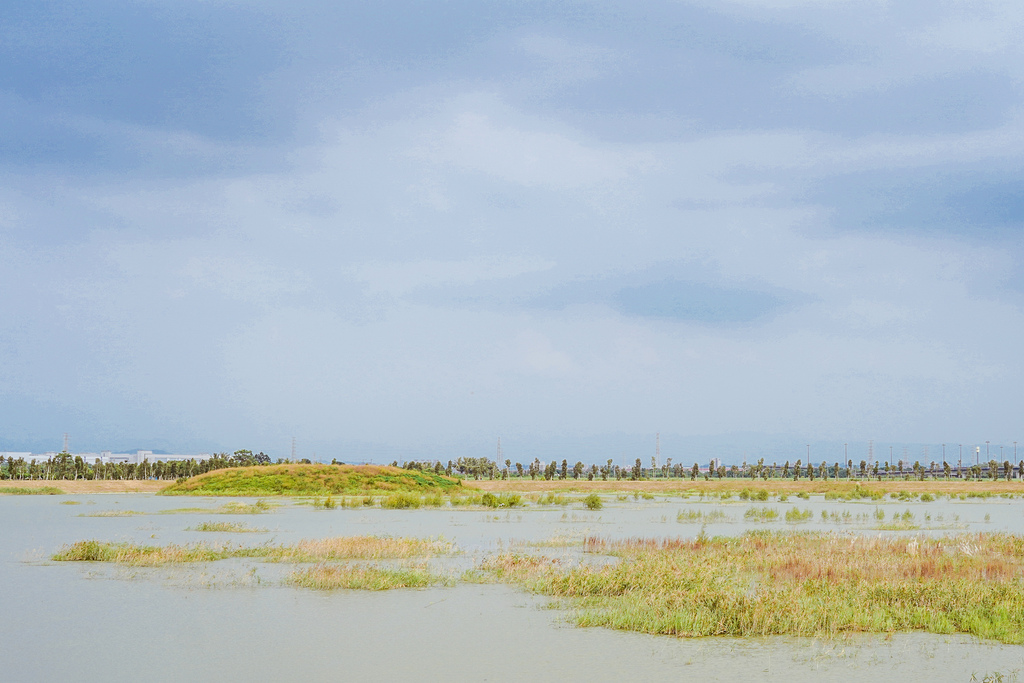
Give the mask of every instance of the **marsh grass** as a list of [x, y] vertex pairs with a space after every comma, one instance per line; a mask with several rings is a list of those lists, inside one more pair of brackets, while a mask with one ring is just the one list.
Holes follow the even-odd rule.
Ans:
[[519, 494], [509, 493], [504, 493], [496, 495], [487, 491], [481, 498], [481, 504], [486, 507], [495, 508], [506, 508], [517, 507], [522, 504], [522, 499]]
[[536, 501], [538, 505], [555, 505], [564, 506], [571, 503], [573, 499], [561, 494], [550, 492], [540, 496]]
[[422, 498], [420, 495], [408, 492], [400, 492], [386, 496], [381, 500], [380, 505], [382, 508], [393, 509], [414, 509], [422, 506]]
[[186, 531], [209, 532], [248, 533], [264, 533], [269, 530], [265, 528], [250, 527], [241, 522], [204, 522], [192, 527], [187, 528]]
[[883, 500], [886, 494], [885, 490], [863, 488], [858, 482], [852, 489], [827, 491], [825, 494], [825, 500], [846, 500], [850, 501], [857, 500], [869, 500], [878, 501]]
[[745, 511], [744, 518], [746, 521], [761, 522], [771, 522], [778, 521], [780, 515], [778, 510], [774, 508], [760, 507], [751, 507]]
[[705, 511], [688, 509], [684, 511], [680, 510], [677, 514], [676, 521], [679, 523], [702, 523], [725, 522], [732, 521], [732, 518], [722, 511], [718, 510]]
[[828, 534], [751, 532], [739, 538], [610, 541], [589, 537], [583, 549], [622, 558], [618, 563], [601, 566], [565, 564], [556, 559], [512, 553], [497, 555], [484, 562], [480, 570], [494, 577], [561, 600], [574, 609], [578, 624], [677, 636], [749, 636], [788, 635], [826, 637], [849, 632], [890, 632], [919, 630], [942, 634], [965, 633], [1006, 643], [1024, 643], [1024, 538], [1002, 534], [982, 534], [930, 539], [843, 537]]
[[177, 508], [162, 510], [158, 514], [231, 514], [235, 515], [244, 514], [263, 514], [271, 511], [279, 505], [260, 499], [251, 504], [239, 502], [229, 502], [217, 508], [205, 508], [197, 507]]
[[123, 517], [144, 515], [146, 513], [132, 510], [105, 510], [89, 513], [82, 513], [77, 516], [82, 517]]
[[599, 510], [603, 508], [603, 500], [597, 493], [592, 493], [583, 498], [583, 503], [588, 510]]
[[455, 545], [442, 539], [424, 539], [358, 536], [308, 540], [304, 540], [292, 545], [233, 546], [228, 544], [217, 546], [202, 543], [186, 545], [148, 546], [91, 540], [78, 542], [62, 548], [50, 558], [55, 561], [81, 561], [110, 562], [133, 566], [149, 566], [214, 561], [232, 558], [255, 558], [270, 562], [287, 562], [302, 563], [343, 560], [363, 560], [406, 559], [453, 553]]
[[478, 493], [461, 496], [451, 496], [449, 502], [452, 507], [461, 507], [478, 506], [482, 505], [482, 494]]
[[31, 487], [16, 487], [6, 486], [0, 488], [0, 495], [64, 495], [65, 491], [59, 488], [51, 486]]
[[800, 523], [809, 521], [813, 516], [811, 509], [801, 510], [795, 507], [787, 510], [785, 517], [785, 521], [788, 523]]
[[382, 567], [350, 565], [320, 564], [315, 566], [298, 570], [288, 576], [285, 582], [292, 585], [315, 590], [328, 590], [345, 589], [378, 591], [402, 588], [422, 588], [438, 585], [451, 584], [451, 578], [430, 572], [425, 566], [394, 567]]

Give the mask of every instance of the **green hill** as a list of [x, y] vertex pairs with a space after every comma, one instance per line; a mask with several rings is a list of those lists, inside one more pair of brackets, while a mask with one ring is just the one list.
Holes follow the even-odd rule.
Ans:
[[332, 495], [363, 495], [402, 492], [427, 493], [449, 493], [462, 487], [460, 480], [428, 472], [409, 470], [386, 466], [320, 465], [287, 464], [220, 469], [193, 477], [165, 488], [160, 493], [169, 495], [252, 496], [286, 495], [291, 496]]

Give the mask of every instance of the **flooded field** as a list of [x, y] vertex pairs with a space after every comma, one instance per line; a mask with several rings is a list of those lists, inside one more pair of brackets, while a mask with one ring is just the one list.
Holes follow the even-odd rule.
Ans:
[[1024, 498], [856, 501], [826, 500], [820, 495], [761, 501], [673, 496], [639, 497], [603, 494], [603, 509], [590, 511], [573, 495], [553, 504], [494, 509], [449, 507], [394, 510], [369, 507], [318, 509], [310, 501], [270, 500], [270, 506], [256, 506], [256, 500], [171, 498], [150, 495], [0, 496], [0, 586], [0, 658], [4, 681], [67, 680], [87, 681], [152, 680], [355, 680], [407, 677], [423, 680], [672, 680], [865, 681], [894, 676], [907, 681], [1011, 679], [1024, 668], [1024, 648], [966, 637], [913, 633], [832, 638], [674, 638], [571, 625], [567, 611], [549, 608], [548, 600], [507, 585], [452, 581], [453, 585], [385, 591], [315, 591], [283, 584], [292, 564], [233, 559], [176, 566], [136, 567], [102, 563], [52, 562], [49, 558], [64, 545], [87, 539], [160, 546], [191, 543], [280, 544], [342, 536], [440, 537], [454, 544], [458, 553], [430, 558], [431, 569], [456, 578], [496, 553], [512, 547], [578, 563], [582, 539], [593, 536], [609, 539], [735, 536], [749, 530], [820, 531], [838, 534], [929, 537], [963, 533], [1004, 531], [1024, 535]]

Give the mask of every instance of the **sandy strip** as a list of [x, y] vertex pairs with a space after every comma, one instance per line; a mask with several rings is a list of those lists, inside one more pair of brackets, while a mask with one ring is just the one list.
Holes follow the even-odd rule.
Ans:
[[52, 487], [57, 488], [68, 494], [128, 493], [154, 493], [174, 482], [169, 481], [137, 480], [1, 480], [0, 488], [33, 488]]

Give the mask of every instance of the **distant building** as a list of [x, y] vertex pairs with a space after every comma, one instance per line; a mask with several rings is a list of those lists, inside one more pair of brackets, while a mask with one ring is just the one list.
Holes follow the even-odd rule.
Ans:
[[[185, 461], [192, 460], [200, 461], [210, 458], [210, 454], [205, 453], [197, 454], [155, 454], [151, 451], [145, 450], [140, 450], [133, 453], [114, 453], [110, 451], [83, 453], [72, 453], [72, 457], [80, 457], [87, 463], [92, 465], [98, 460], [103, 464], [141, 464], [144, 460], [151, 463], [158, 462]], [[43, 454], [11, 454], [17, 457], [21, 457], [28, 461], [32, 459], [43, 461], [59, 455], [55, 452], [48, 452]]]

